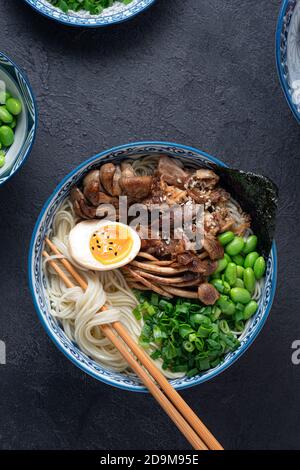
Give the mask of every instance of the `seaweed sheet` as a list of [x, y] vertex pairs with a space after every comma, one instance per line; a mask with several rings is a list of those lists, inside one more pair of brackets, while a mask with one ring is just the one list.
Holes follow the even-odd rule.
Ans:
[[258, 248], [265, 258], [269, 256], [275, 232], [278, 203], [278, 188], [272, 180], [264, 176], [235, 169], [221, 167], [211, 163], [209, 166], [221, 177], [221, 184], [240, 204], [244, 211], [250, 214], [252, 219], [252, 227], [259, 240], [259, 244]]

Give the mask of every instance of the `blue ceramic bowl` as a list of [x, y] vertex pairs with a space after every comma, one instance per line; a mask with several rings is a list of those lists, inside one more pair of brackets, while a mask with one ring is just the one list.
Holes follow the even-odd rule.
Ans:
[[[89, 171], [105, 161], [115, 161], [135, 155], [146, 155], [154, 153], [165, 154], [175, 156], [185, 162], [194, 163], [206, 161], [213, 162], [221, 166], [225, 166], [222, 162], [196, 149], [172, 143], [158, 142], [142, 142], [120, 146], [101, 153], [86, 161], [69, 174], [57, 187], [44, 206], [39, 217], [34, 230], [31, 242], [29, 258], [29, 282], [35, 306], [40, 319], [49, 336], [60, 350], [77, 366], [95, 378], [111, 385], [130, 391], [145, 391], [138, 378], [127, 376], [121, 373], [112, 372], [104, 368], [78, 349], [77, 345], [70, 341], [49, 311], [49, 303], [45, 291], [45, 281], [42, 268], [42, 252], [45, 238], [51, 226], [54, 215], [62, 203], [69, 195], [70, 189]], [[235, 362], [246, 350], [252, 343], [265, 323], [272, 304], [276, 286], [277, 265], [276, 248], [274, 243], [268, 260], [265, 286], [258, 310], [249, 323], [247, 330], [242, 339], [240, 347], [234, 352], [227, 354], [223, 363], [212, 369], [192, 378], [183, 378], [170, 381], [176, 389], [183, 389], [197, 385], [215, 377]]]
[[15, 140], [13, 144], [8, 150], [6, 154], [5, 165], [0, 170], [0, 186], [18, 171], [30, 153], [34, 141], [37, 124], [37, 111], [34, 97], [27, 78], [14, 62], [8, 57], [4, 53], [0, 52], [0, 81], [5, 83], [6, 88], [11, 94], [22, 102], [22, 112], [18, 118], [18, 124], [15, 130]]
[[132, 3], [127, 5], [121, 3], [116, 7], [104, 9], [104, 11], [99, 15], [85, 15], [79, 12], [71, 12], [65, 13], [52, 5], [46, 0], [25, 0], [28, 4], [40, 13], [47, 17], [48, 17], [62, 23], [73, 26], [86, 27], [101, 27], [126, 21], [145, 10], [153, 4], [156, 0], [132, 0]]
[[284, 94], [291, 110], [298, 122], [300, 122], [300, 2], [297, 0], [284, 0], [282, 4], [279, 16], [276, 34], [276, 58], [278, 74]]

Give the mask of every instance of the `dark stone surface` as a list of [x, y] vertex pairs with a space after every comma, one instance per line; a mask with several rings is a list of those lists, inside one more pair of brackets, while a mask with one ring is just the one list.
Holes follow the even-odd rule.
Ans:
[[300, 391], [300, 368], [291, 364], [291, 343], [300, 336], [299, 265], [299, 163], [300, 131], [284, 99], [276, 74], [274, 54], [274, 36], [280, 0], [160, 0], [148, 11], [127, 24], [96, 31], [73, 30], [54, 23], [38, 15], [20, 0], [0, 0], [0, 48], [10, 56], [27, 72], [38, 101], [40, 116], [38, 135], [31, 156], [21, 172], [0, 189], [0, 284], [1, 288], [0, 337], [7, 344], [7, 366], [0, 366], [0, 449], [189, 449], [188, 444], [149, 396], [124, 392], [94, 381], [72, 365], [52, 344], [38, 321], [27, 285], [27, 256], [31, 232], [43, 203], [64, 175], [89, 156], [115, 145], [143, 139], [169, 140], [192, 145], [217, 156], [232, 165], [261, 172], [273, 178], [280, 187], [281, 197], [277, 234], [279, 253], [279, 281], [275, 303], [269, 320], [253, 346], [234, 366], [212, 381], [182, 394], [227, 449], [295, 449], [300, 447], [300, 425], [298, 399]]

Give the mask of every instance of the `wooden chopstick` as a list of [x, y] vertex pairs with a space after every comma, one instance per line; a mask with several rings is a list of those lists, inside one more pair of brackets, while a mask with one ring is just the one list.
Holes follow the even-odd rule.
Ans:
[[[207, 447], [200, 438], [188, 423], [168, 399], [157, 386], [155, 383], [126, 348], [116, 335], [110, 325], [100, 325], [103, 332], [119, 351], [126, 361], [137, 374], [153, 396], [172, 420], [173, 421], [195, 450], [208, 450]], [[48, 260], [49, 263], [69, 288], [75, 287], [72, 281], [67, 277], [63, 271], [54, 260]], [[50, 257], [46, 251], [43, 251], [43, 256], [49, 259]]]
[[[190, 424], [197, 434], [199, 434], [209, 449], [214, 450], [223, 450], [223, 448], [217, 440], [194, 412], [179, 394], [172, 386], [161, 372], [153, 363], [149, 357], [135, 342], [129, 334], [124, 326], [119, 322], [114, 322], [112, 325], [119, 335], [128, 346], [143, 365], [160, 386], [168, 397]], [[60, 259], [60, 260], [66, 269], [85, 291], [87, 288], [87, 284], [74, 268], [70, 262], [64, 258]], [[56, 256], [61, 254], [55, 245], [46, 237], [46, 243]]]
[[[199, 435], [206, 445], [206, 449], [217, 450], [223, 450], [223, 448], [220, 444], [189, 406], [172, 386], [150, 359], [146, 353], [140, 348], [130, 336], [125, 327], [119, 322], [115, 322], [111, 325], [151, 375], [161, 387], [166, 395], [182, 414], [193, 429]], [[60, 259], [60, 260], [67, 270], [83, 289], [86, 290], [87, 284], [74, 268], [70, 262], [64, 258]], [[71, 282], [64, 273], [52, 259], [50, 263], [61, 277], [63, 278], [67, 286], [71, 286]], [[56, 255], [61, 255], [61, 254], [55, 245], [46, 237], [46, 243]], [[110, 326], [105, 325], [105, 329], [109, 327], [109, 331], [104, 331], [103, 326], [102, 329], [106, 335], [106, 336], [114, 334]], [[44, 256], [49, 256], [45, 251]], [[127, 348], [123, 349], [128, 353]], [[147, 373], [145, 377], [149, 377]], [[135, 359], [132, 360], [136, 363]], [[115, 335], [114, 337], [118, 339]], [[119, 343], [123, 346], [121, 342]], [[141, 368], [143, 372], [145, 371]]]

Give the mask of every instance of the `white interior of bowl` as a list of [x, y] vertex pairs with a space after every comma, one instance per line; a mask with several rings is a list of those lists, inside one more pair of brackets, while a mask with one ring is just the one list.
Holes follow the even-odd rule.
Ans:
[[[42, 254], [44, 237], [48, 234], [55, 214], [62, 203], [69, 194], [71, 188], [83, 177], [85, 173], [97, 167], [105, 161], [116, 161], [136, 155], [143, 156], [150, 153], [169, 154], [180, 158], [184, 162], [196, 167], [201, 165], [201, 161], [213, 161], [220, 164], [216, 159], [210, 158], [200, 152], [164, 144], [154, 144], [146, 146], [141, 144], [137, 144], [123, 149], [118, 149], [104, 153], [85, 163], [66, 178], [56, 190], [48, 202], [38, 221], [31, 247], [30, 273], [33, 295], [40, 318], [46, 330], [52, 339], [67, 357], [79, 367], [97, 379], [121, 388], [134, 391], [141, 391], [143, 388], [138, 377], [110, 371], [104, 368], [82, 352], [69, 340], [60, 326], [50, 313], [49, 302], [45, 288], [45, 281], [42, 268], [43, 264]], [[178, 389], [186, 388], [203, 382], [212, 378], [227, 368], [244, 352], [254, 339], [260, 330], [266, 319], [273, 299], [276, 281], [276, 264], [274, 248], [268, 260], [265, 286], [257, 313], [249, 320], [246, 330], [240, 340], [242, 345], [235, 351], [227, 354], [223, 362], [216, 367], [191, 378], [176, 379], [171, 381], [172, 385]]]
[[27, 109], [26, 104], [20, 92], [19, 88], [15, 82], [7, 72], [0, 66], [0, 80], [3, 80], [5, 82], [7, 91], [10, 92], [13, 97], [20, 100], [22, 104], [22, 111], [17, 120], [17, 125], [14, 131], [15, 135], [15, 139], [13, 144], [6, 153], [5, 164], [0, 170], [0, 176], [2, 176], [9, 172], [14, 163], [17, 158], [26, 138], [27, 134], [28, 124], [27, 113]]
[[[81, 18], [95, 18], [93, 19], [102, 18], [106, 16], [116, 15], [125, 12], [134, 6], [138, 5], [142, 0], [132, 0], [132, 2], [127, 5], [119, 1], [114, 4], [110, 7], [104, 9], [100, 15], [92, 15], [88, 12], [84, 10], [81, 10], [77, 12], [71, 10], [67, 13], [70, 15]], [[41, 3], [48, 6], [50, 5], [54, 10], [61, 12], [60, 8], [55, 7], [47, 0], [40, 0]]]

